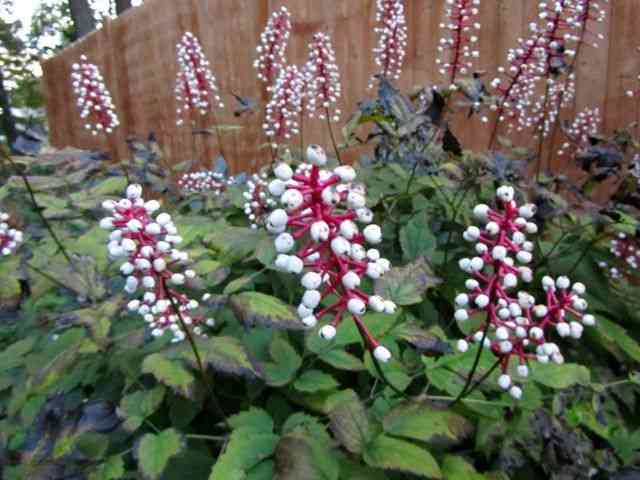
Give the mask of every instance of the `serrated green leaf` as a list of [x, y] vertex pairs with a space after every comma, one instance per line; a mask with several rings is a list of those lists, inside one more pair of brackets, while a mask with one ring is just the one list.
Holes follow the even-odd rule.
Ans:
[[118, 412], [119, 416], [125, 419], [123, 426], [127, 431], [135, 431], [140, 427], [146, 418], [153, 414], [163, 401], [165, 393], [165, 387], [161, 385], [157, 385], [154, 389], [137, 391], [122, 398]]
[[322, 391], [331, 390], [336, 388], [340, 385], [332, 376], [324, 372], [317, 370], [310, 370], [303, 373], [294, 383], [294, 388], [302, 392], [311, 393]]
[[294, 348], [283, 338], [275, 337], [270, 346], [270, 355], [273, 361], [264, 364], [263, 368], [266, 382], [271, 386], [275, 386], [280, 387], [288, 384], [293, 380], [297, 371], [302, 364], [302, 360]]
[[138, 468], [144, 477], [152, 480], [159, 478], [167, 466], [170, 460], [179, 453], [183, 445], [183, 441], [178, 432], [173, 429], [169, 429], [163, 431], [158, 434], [147, 434], [143, 436], [137, 448]]
[[383, 421], [384, 431], [390, 435], [416, 440], [440, 447], [448, 447], [460, 444], [472, 436], [474, 429], [473, 424], [460, 415], [448, 410], [438, 409], [428, 402], [418, 402], [412, 401], [403, 403], [395, 407], [386, 414]]
[[371, 438], [371, 425], [366, 410], [356, 394], [352, 389], [334, 394], [326, 401], [329, 409], [330, 428], [334, 435], [343, 446], [349, 451], [357, 454], [361, 453]]
[[38, 338], [34, 335], [26, 338], [10, 345], [0, 353], [0, 372], [6, 371], [22, 364], [24, 356], [32, 350]]
[[441, 468], [444, 480], [485, 480], [485, 476], [476, 472], [473, 466], [460, 456], [451, 455], [447, 455], [442, 459]]
[[209, 480], [246, 480], [248, 472], [264, 460], [272, 456], [277, 446], [279, 438], [277, 435], [266, 433], [257, 433], [253, 430], [240, 428], [233, 431], [230, 439], [224, 451], [219, 457], [210, 474]]
[[253, 430], [260, 433], [273, 433], [274, 423], [269, 413], [262, 409], [253, 407], [248, 410], [237, 414], [228, 418], [229, 425], [234, 429]]
[[187, 397], [191, 397], [194, 381], [194, 377], [179, 361], [171, 360], [161, 354], [157, 353], [145, 358], [142, 365], [142, 372], [153, 375], [159, 382], [177, 391]]
[[373, 467], [409, 473], [425, 478], [434, 479], [442, 479], [442, 474], [436, 461], [433, 457], [427, 450], [409, 442], [393, 438], [382, 434], [370, 443], [364, 452], [363, 458], [367, 464]]
[[437, 246], [437, 240], [430, 227], [426, 213], [421, 213], [416, 215], [406, 224], [400, 230], [399, 239], [405, 262], [413, 261], [421, 257], [427, 258], [431, 258]]
[[300, 433], [290, 433], [281, 438], [276, 451], [276, 464], [275, 471], [277, 480], [338, 480], [339, 465], [329, 445], [314, 438]]
[[117, 455], [110, 457], [103, 463], [98, 466], [95, 471], [90, 474], [89, 480], [116, 480], [122, 478], [125, 473], [125, 466], [123, 458]]
[[403, 267], [395, 267], [375, 283], [375, 292], [384, 298], [394, 301], [397, 305], [404, 306], [413, 305], [421, 302], [423, 294], [429, 289], [438, 286], [442, 281], [440, 278], [436, 277], [433, 271], [424, 258], [421, 257], [415, 261]]
[[207, 247], [217, 251], [219, 260], [228, 265], [252, 257], [260, 241], [267, 236], [266, 232], [256, 230], [248, 228], [229, 226], [223, 222], [219, 222], [211, 227], [210, 222], [203, 222], [202, 224], [207, 231], [212, 233], [205, 237], [204, 242]]
[[583, 366], [575, 364], [566, 364], [558, 365], [550, 363], [546, 364], [542, 364], [535, 362], [531, 365], [530, 372], [530, 378], [543, 385], [555, 389], [564, 389], [574, 385], [590, 385], [591, 378], [589, 369]]
[[[253, 378], [261, 376], [249, 359], [247, 351], [238, 339], [234, 337], [221, 336], [204, 339], [198, 338], [195, 341], [203, 363], [217, 371], [225, 374], [243, 376], [249, 378]], [[185, 359], [195, 368], [197, 368], [197, 362], [193, 353], [189, 345], [180, 345], [180, 356]]]
[[253, 288], [255, 275], [245, 275], [228, 283], [225, 287], [223, 291], [223, 295], [231, 295], [239, 292], [243, 290], [249, 290]]
[[236, 315], [245, 325], [250, 326], [259, 325], [277, 329], [302, 330], [304, 326], [291, 306], [287, 304], [275, 297], [257, 292], [243, 292], [232, 297], [230, 301], [232, 309]]
[[366, 368], [360, 359], [342, 349], [333, 349], [319, 355], [319, 359], [337, 369], [351, 371], [361, 371]]

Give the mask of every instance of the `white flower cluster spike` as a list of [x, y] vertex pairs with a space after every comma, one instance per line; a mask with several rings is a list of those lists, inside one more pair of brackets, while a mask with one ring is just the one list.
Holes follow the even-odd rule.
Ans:
[[196, 172], [186, 173], [178, 180], [178, 185], [181, 190], [191, 193], [200, 193], [211, 192], [217, 196], [224, 192], [229, 185], [233, 184], [234, 180], [232, 177], [228, 178], [224, 175], [220, 173], [212, 171], [200, 171]]
[[[278, 253], [275, 264], [278, 269], [301, 276], [301, 283], [305, 291], [297, 311], [303, 323], [311, 329], [325, 316], [331, 316], [331, 321], [320, 329], [319, 335], [328, 340], [333, 339], [344, 314], [351, 315], [367, 347], [378, 360], [387, 362], [392, 354], [370, 334], [362, 318], [368, 310], [393, 314], [396, 310], [395, 304], [376, 295], [370, 295], [361, 290], [367, 277], [373, 280], [380, 278], [392, 267], [376, 248], [367, 249], [366, 244], [377, 245], [383, 240], [380, 227], [372, 223], [374, 214], [366, 205], [366, 199], [360, 191], [338, 188], [354, 181], [357, 173], [351, 166], [340, 166], [331, 171], [323, 169], [327, 162], [325, 151], [317, 145], [310, 145], [307, 151], [308, 166], [295, 172], [286, 164], [279, 164], [274, 171], [276, 178], [269, 185], [269, 190], [279, 196], [282, 207], [271, 212], [266, 223], [267, 230], [276, 235], [275, 246]], [[322, 301], [335, 296], [333, 303], [323, 307]]]
[[4, 256], [8, 256], [13, 253], [22, 242], [23, 240], [23, 232], [11, 227], [8, 222], [10, 217], [9, 214], [0, 211], [0, 255]]
[[211, 70], [210, 63], [206, 57], [199, 41], [191, 32], [186, 32], [177, 46], [177, 57], [178, 69], [175, 92], [178, 105], [177, 110], [177, 125], [183, 125], [185, 116], [189, 116], [190, 112], [197, 112], [201, 115], [206, 115], [212, 107], [224, 108], [224, 104], [218, 92], [217, 81]]
[[206, 319], [197, 313], [199, 302], [174, 289], [190, 280], [196, 277], [195, 271], [183, 268], [189, 259], [189, 255], [176, 247], [182, 240], [169, 214], [165, 213], [156, 214], [161, 205], [155, 200], [145, 201], [142, 196], [142, 187], [138, 185], [131, 185], [127, 188], [126, 197], [116, 201], [108, 200], [103, 203], [103, 208], [109, 212], [110, 216], [103, 218], [100, 223], [101, 228], [110, 231], [108, 249], [111, 258], [124, 258], [119, 270], [126, 278], [124, 290], [131, 295], [135, 295], [141, 288], [144, 292], [142, 297], [129, 301], [128, 309], [141, 315], [155, 337], [163, 335], [167, 330], [173, 335], [172, 342], [179, 342], [185, 338], [185, 334], [180, 325], [179, 315], [185, 323], [197, 335], [207, 336], [202, 326], [214, 326], [214, 319]]
[[561, 276], [556, 279], [546, 276], [541, 280], [546, 297], [543, 303], [537, 303], [535, 298], [525, 290], [516, 290], [520, 282], [532, 282], [534, 272], [527, 266], [532, 262], [533, 243], [527, 239], [527, 234], [536, 234], [537, 226], [532, 220], [536, 207], [528, 203], [519, 207], [514, 200], [515, 190], [507, 185], [497, 189], [497, 210], [483, 204], [477, 205], [472, 212], [482, 226], [469, 226], [463, 236], [466, 241], [475, 244], [476, 257], [460, 259], [459, 264], [461, 269], [470, 275], [465, 284], [468, 291], [455, 296], [455, 319], [462, 324], [471, 317], [482, 313], [480, 324], [464, 339], [458, 341], [457, 349], [462, 352], [468, 351], [469, 342], [481, 343], [497, 357], [502, 373], [498, 384], [518, 400], [522, 394], [522, 389], [512, 377], [511, 370], [515, 370], [517, 378], [525, 379], [529, 372], [529, 361], [562, 363], [564, 359], [557, 344], [553, 340], [552, 336], [580, 338], [585, 326], [595, 326], [595, 317], [585, 313], [588, 304], [583, 297], [587, 287], [580, 283], [572, 284], [567, 277]]
[[332, 107], [336, 105], [341, 95], [341, 86], [340, 75], [336, 60], [335, 52], [329, 35], [323, 32], [319, 32], [313, 35], [312, 41], [309, 45], [309, 59], [305, 67], [308, 74], [307, 101], [305, 105], [310, 117], [317, 116], [321, 119], [327, 119], [327, 112], [331, 121], [336, 122], [340, 120], [341, 110], [337, 108], [331, 111]]
[[600, 110], [597, 108], [586, 108], [579, 113], [571, 124], [563, 131], [568, 140], [563, 143], [561, 147], [558, 151], [558, 155], [572, 154], [579, 150], [586, 148], [590, 145], [589, 137], [600, 133], [601, 119]]
[[459, 75], [470, 75], [474, 60], [479, 58], [480, 54], [477, 46], [478, 40], [478, 33], [482, 25], [478, 23], [480, 0], [446, 0], [445, 7], [445, 18], [439, 27], [446, 32], [441, 39], [438, 48], [440, 55], [436, 62], [442, 75], [447, 76], [451, 89], [457, 89], [456, 82]]
[[390, 80], [398, 80], [402, 72], [403, 63], [405, 58], [408, 37], [404, 4], [404, 0], [377, 0], [376, 5], [376, 19], [377, 25], [374, 29], [378, 39], [376, 47], [373, 50], [375, 62], [379, 69], [376, 75], [372, 77], [369, 87], [371, 89], [376, 76], [378, 75]]
[[638, 267], [640, 264], [640, 240], [636, 237], [620, 232], [617, 237], [611, 240], [610, 245], [610, 252], [616, 257], [616, 261], [611, 265], [604, 261], [599, 263], [600, 267], [606, 269], [613, 280], [620, 280], [625, 277], [630, 280], [638, 278]]
[[[266, 215], [276, 206], [276, 201], [274, 197], [274, 193], [269, 190], [268, 174], [264, 173], [258, 174], [254, 174], [247, 182], [247, 190], [242, 194], [245, 200], [244, 211], [250, 223], [251, 229], [256, 229], [260, 226], [264, 225], [266, 219]], [[275, 195], [280, 196], [276, 191]]]
[[257, 71], [259, 80], [267, 84], [267, 90], [270, 91], [284, 66], [286, 62], [285, 54], [292, 27], [291, 20], [291, 16], [287, 8], [284, 6], [272, 13], [265, 29], [260, 36], [260, 43], [257, 48], [258, 57], [254, 63], [254, 67]]
[[101, 133], [110, 134], [120, 124], [117, 116], [111, 95], [105, 85], [103, 77], [96, 65], [89, 63], [86, 55], [81, 55], [79, 63], [73, 64], [71, 77], [73, 89], [77, 99], [77, 105], [80, 112], [80, 117], [86, 122], [84, 127], [94, 135]]
[[295, 65], [290, 65], [281, 71], [273, 88], [271, 99], [266, 107], [265, 122], [263, 126], [266, 136], [272, 140], [274, 148], [277, 148], [277, 140], [289, 141], [295, 135], [299, 134], [299, 119], [302, 108], [302, 99], [305, 86], [305, 80], [303, 75]]

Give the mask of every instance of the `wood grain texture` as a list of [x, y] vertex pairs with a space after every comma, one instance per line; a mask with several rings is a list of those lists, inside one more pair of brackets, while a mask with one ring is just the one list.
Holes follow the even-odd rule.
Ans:
[[[271, 12], [285, 4], [293, 17], [293, 30], [287, 54], [290, 62], [300, 65], [307, 60], [307, 45], [315, 31], [324, 30], [333, 38], [343, 83], [343, 92], [340, 104], [344, 123], [363, 98], [376, 93], [366, 89], [374, 67], [371, 51], [374, 45], [375, 0], [147, 0], [143, 6], [135, 8], [43, 63], [44, 84], [52, 143], [57, 147], [72, 146], [89, 149], [106, 149], [123, 159], [127, 157], [126, 139], [130, 137], [146, 138], [153, 131], [167, 153], [168, 161], [175, 163], [194, 158], [204, 167], [210, 167], [221, 150], [215, 135], [193, 137], [188, 127], [176, 128], [176, 104], [174, 93], [176, 71], [175, 46], [183, 32], [190, 30], [199, 38], [220, 85], [226, 108], [215, 112], [217, 123], [242, 125], [242, 130], [222, 133], [222, 147], [232, 172], [255, 170], [271, 161], [261, 126], [262, 114], [234, 118], [234, 93], [249, 97], [261, 103], [268, 98], [263, 85], [258, 82], [253, 65], [260, 34]], [[624, 91], [638, 85], [636, 78], [640, 69], [639, 0], [609, 0], [607, 22], [594, 30], [605, 35], [598, 49], [586, 47], [577, 66], [577, 94], [574, 108], [567, 109], [562, 116], [568, 119], [586, 107], [601, 107], [605, 132], [624, 126], [640, 117], [639, 104], [625, 97]], [[536, 11], [538, 0], [483, 0], [481, 6], [480, 59], [477, 69], [486, 72], [485, 81], [490, 82], [498, 66], [504, 64], [507, 51], [526, 30]], [[402, 89], [441, 82], [435, 63], [445, 0], [406, 0], [409, 41], [404, 72], [399, 84]], [[118, 110], [122, 125], [109, 141], [89, 135], [82, 127], [71, 90], [69, 71], [82, 53], [101, 68]], [[468, 122], [456, 117], [451, 125], [466, 149], [485, 149], [491, 130], [477, 119]], [[325, 124], [317, 120], [304, 120], [305, 142], [330, 143]], [[570, 172], [575, 168], [553, 154], [551, 164], [555, 171]], [[372, 149], [358, 146], [345, 155], [351, 162]], [[561, 134], [556, 134], [555, 143], [561, 142]], [[339, 124], [335, 130], [341, 137]]]

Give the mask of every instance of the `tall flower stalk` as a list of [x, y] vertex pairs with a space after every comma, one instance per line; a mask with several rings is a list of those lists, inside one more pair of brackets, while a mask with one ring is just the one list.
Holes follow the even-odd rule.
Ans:
[[445, 33], [441, 39], [438, 48], [440, 55], [436, 62], [442, 75], [446, 76], [451, 89], [456, 89], [456, 81], [460, 75], [468, 75], [471, 71], [474, 59], [479, 58], [479, 50], [477, 49], [478, 35], [481, 25], [478, 21], [480, 0], [447, 0], [445, 6], [445, 17], [440, 27]]
[[323, 32], [319, 32], [314, 35], [309, 47], [309, 57], [307, 65], [308, 73], [308, 93], [306, 97], [306, 107], [310, 117], [318, 117], [326, 122], [338, 162], [342, 164], [340, 153], [332, 126], [333, 122], [339, 121], [342, 111], [336, 106], [341, 94], [341, 82], [339, 69], [336, 62], [335, 52], [329, 35]]
[[408, 34], [406, 21], [404, 0], [376, 0], [376, 19], [377, 25], [374, 29], [378, 39], [376, 47], [373, 49], [374, 59], [379, 70], [372, 77], [368, 88], [372, 88], [376, 77], [381, 77], [391, 80], [398, 80], [401, 74], [406, 52]]

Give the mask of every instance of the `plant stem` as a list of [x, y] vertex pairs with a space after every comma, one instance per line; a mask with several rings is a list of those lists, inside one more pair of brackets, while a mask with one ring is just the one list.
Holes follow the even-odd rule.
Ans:
[[[469, 184], [462, 193], [460, 201], [454, 207], [453, 215], [452, 219], [452, 223], [456, 221], [458, 213], [460, 208], [464, 202], [468, 193], [471, 189], [471, 184]], [[450, 246], [453, 234], [453, 230], [449, 230], [445, 247], [444, 257], [443, 261], [443, 265], [447, 264], [449, 253], [449, 246]]]
[[501, 359], [499, 357], [496, 361], [488, 371], [476, 382], [473, 385], [465, 394], [465, 396], [469, 396], [470, 395], [493, 373], [500, 364], [501, 363]]
[[227, 418], [215, 393], [207, 375], [198, 349], [195, 341], [183, 318], [182, 314], [170, 290], [167, 285], [166, 281], [163, 277], [162, 281], [163, 287], [171, 304], [173, 309], [177, 316], [181, 327], [187, 338], [192, 350], [201, 375], [215, 409], [228, 430], [231, 430]]
[[16, 174], [20, 176], [28, 192], [35, 211], [56, 245], [71, 267], [75, 270], [75, 266], [70, 256], [53, 230], [50, 224], [44, 215], [42, 209], [37, 202], [34, 191], [26, 175], [20, 171], [18, 167], [4, 148], [0, 148], [3, 160], [8, 161], [16, 173]]
[[212, 108], [211, 113], [210, 111], [213, 121], [213, 126], [216, 133], [218, 145], [219, 147], [220, 154], [226, 161], [226, 156], [224, 152], [224, 148], [223, 146], [221, 133], [219, 129], [217, 118], [217, 117], [214, 110]]
[[333, 130], [331, 122], [330, 110], [327, 106], [325, 109], [326, 114], [327, 124], [331, 140], [335, 151], [336, 157], [338, 164], [342, 165], [342, 162], [340, 154], [338, 147]]
[[29, 263], [26, 263], [27, 268], [28, 268], [32, 270], [51, 282], [62, 288], [66, 290], [70, 289], [60, 281], [59, 280], [40, 269]]
[[208, 435], [192, 434], [187, 434], [186, 433], [185, 438], [189, 439], [198, 440], [202, 440], [216, 442], [224, 442], [228, 440], [228, 437], [222, 436], [212, 436]]
[[464, 396], [468, 388], [472, 382], [476, 371], [479, 364], [480, 358], [484, 349], [484, 343], [487, 336], [488, 332], [491, 322], [487, 319], [482, 338], [479, 344], [478, 351], [475, 358], [472, 368], [463, 388], [451, 405], [452, 407], [459, 402]]

